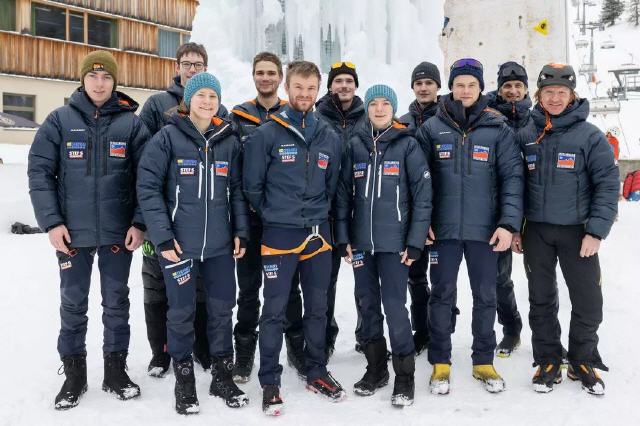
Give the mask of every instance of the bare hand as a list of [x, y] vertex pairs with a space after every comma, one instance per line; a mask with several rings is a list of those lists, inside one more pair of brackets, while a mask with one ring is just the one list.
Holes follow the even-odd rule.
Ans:
[[580, 257], [589, 257], [594, 255], [598, 252], [601, 242], [600, 240], [588, 234], [583, 237], [581, 247], [580, 253]]
[[70, 234], [69, 234], [68, 230], [64, 224], [61, 224], [52, 229], [48, 231], [48, 236], [51, 244], [56, 250], [64, 253], [69, 255], [69, 250], [68, 246], [71, 242]]
[[514, 253], [521, 254], [523, 253], [522, 244], [522, 237], [520, 233], [514, 233], [512, 237], [511, 248], [511, 249]]
[[431, 227], [429, 227], [428, 235], [425, 246], [426, 245], [433, 245], [433, 244], [435, 240], [435, 236]]
[[401, 262], [402, 263], [408, 266], [412, 266], [410, 265], [416, 260], [414, 259], [409, 259], [408, 256], [408, 249], [404, 249], [406, 250], [403, 252], [402, 251]]
[[233, 257], [236, 259], [242, 258], [245, 254], [246, 252], [246, 248], [241, 248], [240, 245], [240, 238], [238, 237], [234, 237], [234, 248]]
[[174, 250], [165, 250], [161, 252], [162, 257], [169, 261], [173, 263], [177, 263], [181, 260], [178, 255], [178, 254], [182, 254], [182, 251], [180, 246], [178, 242], [174, 239]]
[[352, 255], [352, 250], [350, 244], [347, 244], [346, 248], [347, 256], [343, 257], [346, 263], [351, 264], [352, 264], [353, 254]]
[[131, 226], [127, 232], [125, 239], [125, 247], [130, 251], [134, 251], [139, 248], [142, 244], [144, 240], [144, 232], [133, 226]]
[[512, 240], [512, 233], [507, 230], [503, 228], [499, 227], [494, 233], [489, 242], [490, 245], [494, 246], [493, 251], [496, 252], [501, 252], [505, 251], [510, 248]]

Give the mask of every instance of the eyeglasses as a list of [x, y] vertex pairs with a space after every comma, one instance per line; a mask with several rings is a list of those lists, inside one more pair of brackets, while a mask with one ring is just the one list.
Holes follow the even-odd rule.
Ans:
[[501, 71], [500, 76], [503, 77], [508, 77], [512, 76], [526, 78], [527, 76], [525, 71], [524, 68], [517, 64], [511, 64], [509, 65], [504, 67]]
[[196, 71], [200, 71], [204, 69], [204, 65], [205, 66], [203, 62], [195, 62], [184, 61], [180, 62], [180, 65], [183, 70], [190, 70], [192, 66], [194, 67]]
[[450, 70], [467, 66], [479, 69], [479, 70], [483, 70], [483, 66], [481, 62], [475, 59], [471, 58], [464, 58], [456, 61], [451, 65]]
[[336, 63], [332, 64], [331, 69], [336, 69], [342, 67], [343, 65], [351, 69], [356, 69], [356, 65], [351, 62], [345, 61], [341, 61], [339, 62], [334, 62]]

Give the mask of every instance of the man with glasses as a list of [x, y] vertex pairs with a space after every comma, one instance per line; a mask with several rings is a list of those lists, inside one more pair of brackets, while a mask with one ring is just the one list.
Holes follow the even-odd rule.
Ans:
[[505, 390], [504, 381], [492, 365], [496, 343], [495, 333], [497, 256], [499, 252], [509, 249], [513, 233], [520, 229], [522, 218], [523, 170], [521, 157], [512, 130], [508, 127], [502, 114], [487, 107], [488, 101], [482, 94], [484, 87], [482, 64], [474, 58], [457, 60], [451, 67], [448, 84], [451, 91], [439, 105], [437, 113], [418, 130], [417, 137], [423, 148], [433, 176], [433, 210], [429, 238], [433, 244], [430, 255], [431, 296], [429, 302], [429, 316], [430, 338], [428, 346], [428, 360], [434, 366], [430, 381], [430, 389], [433, 394], [448, 394], [450, 386], [452, 312], [456, 291], [459, 266], [464, 255], [468, 271], [473, 298], [472, 344], [473, 377], [481, 381], [487, 391], [494, 393]]
[[[153, 244], [149, 241], [145, 241], [143, 245], [143, 255], [142, 276], [144, 291], [145, 318], [148, 339], [152, 350], [152, 358], [148, 367], [148, 374], [153, 377], [164, 377], [169, 368], [170, 360], [166, 345], [167, 341], [166, 320], [168, 306], [164, 279]], [[152, 136], [168, 123], [169, 118], [177, 109], [183, 98], [184, 88], [188, 80], [195, 75], [206, 70], [208, 57], [204, 46], [194, 43], [185, 43], [178, 48], [176, 55], [176, 74], [171, 85], [166, 91], [152, 95], [143, 106], [140, 116]], [[210, 359], [208, 351], [206, 301], [200, 280], [198, 280], [197, 305], [196, 304], [194, 356], [204, 369], [208, 369], [210, 365]], [[217, 116], [225, 117], [228, 111], [221, 105]]]
[[[330, 124], [341, 137], [343, 147], [345, 147], [355, 128], [365, 120], [365, 111], [362, 99], [355, 94], [359, 84], [355, 65], [351, 62], [341, 61], [333, 64], [329, 72], [327, 86], [328, 92], [315, 104], [317, 112]], [[341, 258], [336, 249], [332, 253], [332, 262], [331, 283], [328, 291], [327, 330], [326, 336], [327, 342], [326, 350], [328, 359], [333, 353], [339, 329], [334, 315], [335, 309], [336, 285], [340, 266]], [[356, 331], [357, 350], [361, 352], [360, 325], [360, 305], [356, 299], [356, 308], [358, 316]], [[333, 207], [330, 222], [333, 235], [334, 218]]]

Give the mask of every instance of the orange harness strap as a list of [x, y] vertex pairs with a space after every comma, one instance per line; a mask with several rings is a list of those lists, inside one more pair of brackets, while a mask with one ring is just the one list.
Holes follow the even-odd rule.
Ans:
[[312, 233], [297, 247], [290, 249], [278, 249], [269, 247], [263, 244], [261, 246], [261, 255], [264, 256], [283, 255], [288, 254], [298, 254], [302, 253], [310, 242], [319, 239], [322, 241], [322, 246], [316, 250], [310, 253], [300, 255], [300, 261], [304, 261], [309, 259], [322, 252], [332, 250], [332, 246], [318, 233]]

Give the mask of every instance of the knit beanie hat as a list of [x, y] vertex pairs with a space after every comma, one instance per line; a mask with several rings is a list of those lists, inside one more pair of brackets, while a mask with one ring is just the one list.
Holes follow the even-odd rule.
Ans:
[[525, 68], [516, 62], [510, 61], [506, 62], [499, 67], [497, 84], [498, 82], [498, 89], [500, 89], [505, 82], [510, 81], [521, 81], [524, 85], [528, 87], [528, 78], [527, 73]]
[[387, 99], [391, 103], [393, 110], [393, 114], [395, 115], [397, 111], [397, 96], [394, 90], [390, 87], [386, 85], [379, 84], [372, 86], [366, 91], [364, 103], [367, 109], [369, 105], [375, 98], [381, 97]]
[[333, 65], [329, 73], [327, 87], [329, 90], [333, 81], [336, 76], [342, 74], [346, 74], [351, 75], [354, 79], [356, 87], [360, 87], [359, 86], [358, 76], [355, 67], [352, 63], [343, 61]]
[[412, 73], [411, 81], [411, 85], [412, 89], [416, 80], [428, 78], [436, 82], [438, 87], [441, 88], [441, 84], [440, 73], [438, 68], [435, 64], [428, 62], [422, 62], [415, 67]]
[[102, 50], [96, 50], [86, 55], [82, 60], [80, 69], [81, 79], [81, 84], [83, 84], [84, 78], [89, 72], [96, 71], [106, 71], [111, 75], [114, 81], [114, 91], [117, 87], [118, 67], [115, 57], [110, 52]]
[[202, 72], [195, 75], [189, 79], [184, 89], [183, 99], [186, 106], [190, 108], [190, 102], [193, 95], [201, 89], [206, 88], [214, 90], [218, 97], [219, 102], [221, 102], [221, 87], [217, 78], [213, 75], [207, 72]]
[[[451, 91], [454, 79], [458, 76], [463, 75], [470, 75], [474, 77], [479, 81], [480, 87], [481, 92], [484, 91], [484, 87], [483, 70], [481, 66], [475, 66], [470, 63], [473, 62], [480, 64], [477, 60], [471, 58], [467, 58], [456, 61], [452, 67], [451, 66], [448, 84], [448, 87]], [[456, 65], [457, 63], [461, 63], [461, 65]]]

